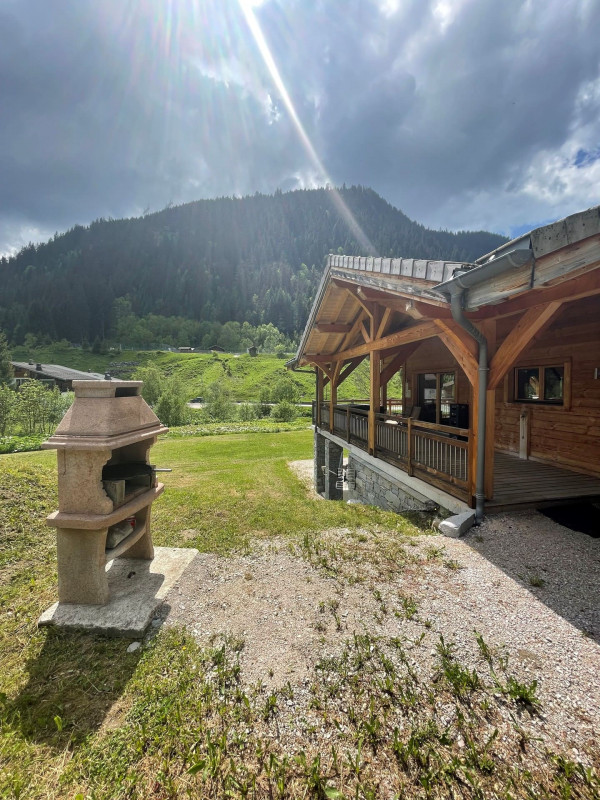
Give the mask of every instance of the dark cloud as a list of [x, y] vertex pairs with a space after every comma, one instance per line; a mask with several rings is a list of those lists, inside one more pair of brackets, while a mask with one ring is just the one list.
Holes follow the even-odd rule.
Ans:
[[102, 216], [122, 216], [206, 196], [263, 191], [331, 181], [370, 185], [414, 218], [434, 226], [457, 228], [486, 227], [506, 232], [523, 224], [566, 214], [596, 202], [600, 160], [579, 155], [596, 152], [600, 141], [600, 74], [596, 32], [600, 29], [600, 0], [584, 0], [576, 4], [548, 0], [542, 8], [525, 0], [380, 0], [266, 0], [254, 9], [291, 100], [326, 171], [309, 156], [253, 39], [238, 0], [53, 0], [6, 0], [0, 9], [0, 252], [39, 235]]

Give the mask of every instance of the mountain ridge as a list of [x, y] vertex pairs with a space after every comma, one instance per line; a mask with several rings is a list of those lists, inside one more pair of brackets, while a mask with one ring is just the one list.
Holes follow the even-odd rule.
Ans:
[[[219, 322], [272, 323], [287, 335], [297, 334], [304, 326], [328, 252], [365, 255], [330, 188], [195, 201], [137, 217], [97, 220], [86, 226], [78, 225], [40, 245], [29, 245], [13, 256], [0, 259], [0, 326], [14, 343], [22, 342], [26, 333], [72, 341], [109, 339], [115, 328], [116, 302], [124, 297], [140, 318], [149, 314]], [[356, 186], [335, 190], [379, 255], [470, 262], [507, 240], [493, 233], [433, 231], [413, 221], [369, 188]]]

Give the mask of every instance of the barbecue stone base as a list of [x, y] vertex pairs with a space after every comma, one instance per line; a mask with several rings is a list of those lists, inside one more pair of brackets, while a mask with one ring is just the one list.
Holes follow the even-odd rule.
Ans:
[[56, 603], [46, 610], [38, 620], [38, 627], [53, 626], [67, 630], [80, 630], [117, 637], [132, 638], [142, 637], [169, 590], [175, 585], [198, 551], [191, 548], [174, 548], [156, 547], [153, 561], [128, 558], [117, 558], [106, 565], [110, 599], [107, 605], [87, 605]]

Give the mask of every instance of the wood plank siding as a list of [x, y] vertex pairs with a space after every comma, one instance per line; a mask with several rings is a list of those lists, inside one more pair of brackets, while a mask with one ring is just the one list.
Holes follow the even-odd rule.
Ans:
[[[519, 453], [521, 413], [529, 416], [529, 458], [565, 466], [589, 475], [600, 476], [600, 300], [598, 296], [567, 304], [562, 312], [537, 340], [522, 353], [515, 366], [526, 366], [556, 364], [570, 364], [570, 397], [564, 406], [514, 402], [514, 367], [509, 371], [502, 386], [496, 392], [496, 416], [495, 435], [496, 447], [503, 452]], [[511, 320], [505, 320], [502, 327], [507, 328]]]

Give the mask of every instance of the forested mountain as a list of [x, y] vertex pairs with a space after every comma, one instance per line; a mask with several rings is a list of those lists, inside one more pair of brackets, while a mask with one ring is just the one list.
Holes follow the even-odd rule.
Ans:
[[[289, 336], [303, 328], [328, 253], [364, 254], [339, 210], [330, 189], [317, 189], [245, 197], [203, 200], [132, 219], [94, 221], [88, 227], [78, 226], [42, 245], [29, 245], [13, 257], [0, 259], [0, 326], [13, 343], [20, 343], [28, 333], [74, 342], [114, 336], [119, 312], [124, 306], [139, 318], [150, 314], [224, 323], [230, 321], [273, 324]], [[505, 241], [502, 237], [485, 232], [456, 234], [430, 230], [414, 222], [371, 190], [361, 187], [342, 188], [339, 193], [380, 255], [471, 261]]]

